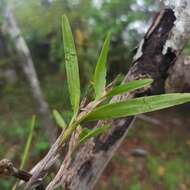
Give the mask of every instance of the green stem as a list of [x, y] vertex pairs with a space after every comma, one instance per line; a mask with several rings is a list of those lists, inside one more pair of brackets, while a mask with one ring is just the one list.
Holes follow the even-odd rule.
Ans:
[[80, 114], [76, 119], [76, 116], [73, 117], [69, 125], [66, 129], [61, 135], [61, 136], [60, 140], [59, 145], [63, 145], [70, 137], [75, 130], [78, 126], [88, 115], [89, 114], [93, 111], [93, 109], [97, 107], [100, 103], [104, 101], [105, 99], [106, 98], [102, 97], [97, 101], [96, 101], [90, 110], [91, 111], [86, 112], [85, 114], [80, 116]]
[[79, 125], [75, 125], [74, 123], [68, 127], [61, 135], [60, 141], [59, 144], [62, 145], [69, 139], [71, 135], [77, 127]]

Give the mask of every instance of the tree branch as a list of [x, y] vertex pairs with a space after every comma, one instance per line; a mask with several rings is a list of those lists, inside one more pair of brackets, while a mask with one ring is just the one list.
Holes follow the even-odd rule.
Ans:
[[[31, 179], [31, 174], [23, 170], [20, 170], [14, 167], [13, 163], [9, 160], [7, 159], [4, 159], [0, 160], [0, 176], [5, 176], [9, 177], [11, 176], [19, 179], [25, 181], [29, 181], [30, 177]], [[43, 187], [42, 181], [40, 178], [38, 181], [38, 187], [37, 185], [36, 190], [45, 190], [44, 185]]]

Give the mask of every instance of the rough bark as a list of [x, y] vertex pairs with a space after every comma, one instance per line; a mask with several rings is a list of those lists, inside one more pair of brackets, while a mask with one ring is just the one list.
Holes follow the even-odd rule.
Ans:
[[168, 78], [167, 78], [165, 87], [167, 92], [189, 92], [190, 90], [190, 56], [180, 56], [175, 63], [169, 70]]
[[[167, 77], [168, 68], [173, 64], [183, 48], [190, 35], [190, 2], [187, 0], [176, 1], [169, 0], [165, 1], [166, 9], [162, 10], [156, 17], [141, 43], [135, 56], [133, 65], [126, 76], [124, 81], [127, 82], [135, 79], [146, 78], [154, 78], [154, 83], [151, 88], [145, 88], [140, 91], [115, 97], [110, 101], [119, 101], [138, 96], [163, 93], [164, 91], [164, 83]], [[108, 121], [113, 127], [105, 134], [99, 137], [90, 140], [83, 145], [76, 154], [76, 156], [67, 162], [63, 162], [62, 166], [53, 180], [46, 189], [51, 190], [61, 186], [68, 190], [88, 190], [92, 189], [108, 163], [126, 135], [129, 128], [134, 120], [133, 116], [128, 118]], [[59, 155], [58, 146], [55, 144], [48, 154], [32, 171], [33, 175], [32, 179], [30, 180], [25, 189], [31, 189], [31, 185], [41, 176], [43, 172], [46, 173], [48, 169], [53, 163], [53, 159]], [[47, 165], [47, 161], [51, 161], [51, 164]], [[98, 127], [101, 122], [99, 122], [96, 127]], [[180, 24], [180, 29], [178, 28]]]
[[37, 110], [41, 117], [42, 123], [47, 134], [50, 143], [52, 144], [55, 142], [56, 138], [56, 128], [54, 127], [52, 122], [50, 118], [50, 113], [47, 102], [45, 100], [42, 93], [37, 75], [34, 66], [31, 54], [29, 49], [24, 39], [21, 34], [20, 30], [17, 24], [16, 20], [10, 7], [6, 6], [4, 13], [5, 23], [6, 29], [12, 40], [14, 44], [17, 53], [20, 59], [20, 65], [24, 73], [29, 84], [30, 88]]

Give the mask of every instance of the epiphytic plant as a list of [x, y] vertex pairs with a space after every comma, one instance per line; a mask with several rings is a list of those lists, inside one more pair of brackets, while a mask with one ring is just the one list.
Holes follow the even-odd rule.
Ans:
[[54, 110], [54, 116], [57, 123], [60, 126], [64, 129], [61, 135], [60, 144], [64, 144], [69, 139], [71, 135], [78, 127], [82, 128], [80, 136], [80, 144], [89, 138], [90, 138], [98, 135], [106, 131], [111, 126], [105, 125], [98, 128], [94, 129], [83, 128], [82, 125], [84, 122], [110, 119], [130, 116], [162, 109], [181, 104], [190, 101], [190, 93], [177, 93], [158, 95], [130, 99], [123, 101], [108, 104], [106, 100], [111, 97], [124, 93], [136, 90], [150, 85], [154, 81], [151, 79], [145, 79], [132, 81], [126, 84], [122, 82], [119, 86], [114, 86], [114, 84], [106, 86], [106, 66], [107, 58], [111, 36], [111, 33], [108, 34], [102, 48], [95, 70], [93, 78], [93, 86], [95, 94], [94, 100], [84, 107], [80, 108], [80, 82], [78, 64], [77, 56], [73, 38], [71, 28], [68, 20], [66, 16], [62, 16], [62, 21], [63, 39], [65, 58], [65, 63], [68, 87], [73, 112], [73, 116], [69, 124], [66, 124], [63, 118], [58, 111]]

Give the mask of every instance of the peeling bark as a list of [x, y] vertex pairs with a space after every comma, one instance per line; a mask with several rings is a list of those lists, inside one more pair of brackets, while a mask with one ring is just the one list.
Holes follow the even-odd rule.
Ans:
[[[124, 82], [142, 78], [154, 78], [154, 83], [149, 89], [145, 88], [139, 91], [136, 91], [132, 93], [114, 97], [110, 102], [120, 101], [139, 96], [163, 93], [164, 91], [164, 84], [167, 77], [168, 68], [173, 64], [180, 53], [190, 35], [190, 31], [184, 34], [184, 30], [177, 30], [176, 27], [182, 20], [186, 20], [183, 24], [185, 31], [189, 31], [190, 27], [190, 21], [189, 14], [183, 14], [179, 11], [183, 11], [186, 13], [190, 12], [188, 0], [178, 1], [175, 5], [175, 1], [171, 1], [167, 0], [166, 2], [167, 8], [158, 14], [141, 43], [134, 59], [133, 65], [126, 76]], [[104, 169], [125, 137], [135, 117], [129, 117], [127, 118], [119, 119], [108, 121], [113, 127], [105, 134], [99, 137], [88, 140], [77, 152], [75, 157], [67, 162], [63, 162], [62, 166], [53, 180], [46, 189], [51, 190], [61, 186], [68, 190], [91, 190], [101, 175]], [[33, 177], [27, 185], [25, 189], [31, 189], [31, 186], [43, 172], [47, 173], [47, 156], [33, 169]], [[51, 149], [48, 155], [51, 160], [57, 155], [59, 155], [58, 147], [55, 148], [58, 150]], [[99, 122], [96, 127], [100, 126], [101, 122]], [[179, 46], [175, 45], [180, 42]]]
[[166, 54], [168, 50], [169, 49], [173, 50], [171, 51], [181, 53], [177, 50], [182, 49], [183, 49], [184, 45], [181, 41], [186, 41], [189, 39], [190, 27], [188, 26], [190, 21], [190, 1], [186, 0], [165, 0], [164, 2], [166, 7], [169, 7], [173, 9], [176, 18], [177, 18], [175, 22], [174, 21], [174, 26], [170, 34], [170, 38], [167, 40], [163, 49], [163, 54]]

